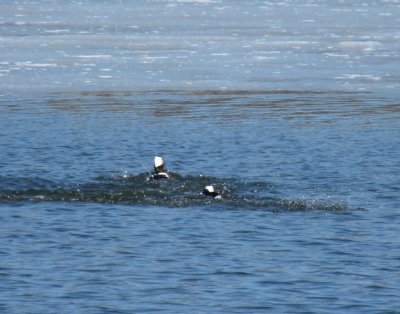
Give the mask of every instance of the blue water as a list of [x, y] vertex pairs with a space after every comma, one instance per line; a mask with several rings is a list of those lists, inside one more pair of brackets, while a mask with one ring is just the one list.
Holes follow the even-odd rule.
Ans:
[[[38, 1], [3, 1], [0, 5], [0, 227], [0, 313], [400, 313], [400, 160], [400, 67], [399, 1], [355, 1], [350, 3], [318, 1], [183, 1]], [[171, 179], [146, 182], [156, 154], [164, 157]], [[221, 200], [201, 196], [202, 189], [211, 183], [223, 195]]]

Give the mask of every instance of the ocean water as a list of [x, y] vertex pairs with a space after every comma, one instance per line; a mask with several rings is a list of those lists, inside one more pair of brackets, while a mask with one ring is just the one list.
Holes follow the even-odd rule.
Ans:
[[[0, 313], [396, 313], [400, 313], [400, 28], [400, 2], [396, 0], [332, 1], [313, 0], [299, 1], [156, 0], [152, 1], [24, 1], [5, 0], [0, 3]], [[156, 154], [164, 157], [170, 180], [147, 181]], [[202, 188], [213, 183], [223, 199], [212, 199], [201, 195]]]

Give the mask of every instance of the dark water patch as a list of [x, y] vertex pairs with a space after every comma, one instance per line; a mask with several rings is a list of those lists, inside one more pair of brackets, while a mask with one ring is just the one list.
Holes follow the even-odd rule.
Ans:
[[137, 92], [131, 91], [122, 91], [103, 90], [99, 91], [88, 91], [57, 93], [51, 93], [43, 99], [37, 100], [22, 99], [0, 100], [3, 105], [0, 111], [7, 115], [14, 115], [18, 118], [20, 114], [27, 113], [31, 117], [49, 118], [60, 119], [60, 113], [65, 121], [72, 121], [79, 126], [84, 126], [86, 121], [77, 119], [99, 115], [101, 119], [96, 119], [97, 123], [111, 124], [110, 120], [130, 123], [135, 120], [147, 127], [156, 124], [163, 123], [174, 125], [181, 122], [193, 122], [201, 126], [206, 120], [208, 125], [231, 125], [232, 122], [257, 123], [268, 121], [274, 125], [289, 123], [293, 126], [300, 127], [306, 125], [346, 125], [355, 119], [359, 120], [361, 125], [370, 125], [379, 124], [383, 120], [389, 122], [398, 121], [399, 107], [398, 103], [384, 98], [378, 98], [371, 93], [363, 92], [350, 92], [338, 90], [198, 90], [162, 90]]
[[[351, 210], [349, 205], [341, 201], [328, 201], [323, 198], [299, 198], [282, 196], [288, 193], [272, 183], [252, 181], [234, 178], [222, 178], [191, 175], [183, 176], [176, 173], [171, 173], [171, 179], [147, 181], [147, 174], [129, 175], [109, 177], [100, 175], [90, 182], [68, 186], [62, 186], [56, 182], [34, 178], [15, 180], [12, 185], [7, 187], [7, 182], [3, 181], [0, 192], [0, 200], [19, 202], [25, 201], [34, 202], [82, 202], [107, 203], [129, 205], [154, 205], [168, 207], [187, 207], [204, 205], [235, 209], [258, 209], [276, 212], [283, 211], [305, 211], [312, 210], [335, 211], [344, 211]], [[215, 189], [221, 194], [222, 199], [215, 199], [204, 196], [201, 192], [205, 186], [214, 184]]]
[[373, 94], [366, 92], [351, 92], [343, 90], [164, 90], [135, 92], [131, 91], [120, 91], [102, 90], [100, 91], [86, 91], [71, 93], [52, 93], [46, 100], [47, 109], [52, 108], [55, 114], [60, 110], [72, 113], [86, 114], [101, 113], [129, 113], [134, 116], [148, 120], [152, 118], [182, 118], [200, 121], [206, 118], [230, 120], [267, 119], [272, 120], [277, 119], [298, 120], [302, 123], [312, 121], [320, 123], [330, 123], [354, 117], [368, 117], [368, 116], [394, 119], [393, 114], [399, 112], [399, 105], [383, 98], [377, 99]]

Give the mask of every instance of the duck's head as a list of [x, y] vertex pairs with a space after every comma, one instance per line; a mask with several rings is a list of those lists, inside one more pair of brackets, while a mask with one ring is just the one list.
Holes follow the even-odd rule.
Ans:
[[166, 172], [164, 167], [164, 163], [163, 158], [159, 156], [155, 156], [154, 161], [154, 169], [156, 173]]
[[208, 185], [207, 187], [206, 185], [202, 192], [202, 194], [206, 196], [210, 196], [215, 198], [215, 197], [219, 196], [219, 193], [215, 191], [214, 186], [212, 185]]

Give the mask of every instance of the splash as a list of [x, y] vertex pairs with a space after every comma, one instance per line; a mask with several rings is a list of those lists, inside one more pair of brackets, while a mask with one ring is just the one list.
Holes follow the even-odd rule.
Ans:
[[[285, 197], [279, 190], [279, 186], [266, 182], [249, 181], [235, 178], [221, 178], [191, 175], [183, 176], [172, 172], [170, 180], [146, 181], [147, 174], [131, 175], [126, 173], [121, 176], [100, 176], [89, 182], [65, 187], [61, 187], [58, 183], [40, 179], [14, 180], [14, 189], [0, 189], [0, 202], [12, 201], [17, 202], [82, 202], [105, 203], [128, 205], [153, 205], [169, 207], [186, 207], [206, 205], [215, 206], [219, 208], [265, 210], [276, 212], [285, 211], [306, 211], [310, 210], [339, 211], [351, 210], [350, 206], [344, 202], [337, 202], [327, 201], [322, 198], [316, 199]], [[222, 195], [222, 199], [212, 199], [201, 194], [202, 189], [209, 184], [213, 184]], [[18, 190], [18, 181], [29, 182], [29, 186], [21, 186]]]

